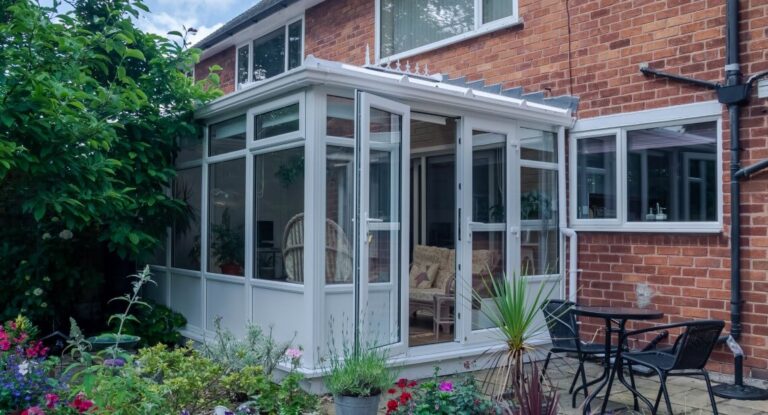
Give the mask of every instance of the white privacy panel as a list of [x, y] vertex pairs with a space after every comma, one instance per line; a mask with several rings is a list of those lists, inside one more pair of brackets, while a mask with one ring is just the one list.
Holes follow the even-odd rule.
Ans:
[[152, 279], [156, 284], [148, 284], [143, 287], [143, 296], [147, 299], [152, 301], [158, 304], [167, 305], [168, 297], [168, 274], [166, 270], [162, 268], [151, 267]]
[[203, 327], [201, 298], [202, 282], [200, 277], [177, 274], [172, 274], [171, 281], [171, 303], [170, 307], [174, 310], [184, 315], [189, 325], [199, 329]]
[[215, 328], [215, 320], [221, 317], [221, 325], [239, 337], [244, 336], [246, 331], [246, 326], [247, 313], [244, 290], [244, 283], [230, 282], [206, 279], [206, 329], [212, 332]]
[[321, 344], [317, 345], [321, 357], [327, 356], [331, 348], [331, 342], [335, 342], [335, 348], [340, 349], [345, 345], [353, 345], [354, 340], [353, 336], [354, 324], [354, 301], [352, 285], [342, 287], [334, 287], [332, 291], [326, 291], [325, 296], [323, 326], [317, 329], [324, 335], [319, 336]]
[[313, 350], [314, 345], [311, 344], [313, 326], [305, 317], [305, 311], [304, 292], [295, 292], [259, 287], [253, 287], [253, 311], [252, 322], [258, 325], [266, 332], [272, 329], [273, 337], [279, 341], [289, 341], [294, 338], [294, 345], [301, 346], [306, 350]]

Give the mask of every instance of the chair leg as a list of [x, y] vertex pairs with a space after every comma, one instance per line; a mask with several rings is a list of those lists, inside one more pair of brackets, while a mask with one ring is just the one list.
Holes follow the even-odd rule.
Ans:
[[666, 405], [667, 411], [669, 415], [673, 415], [673, 413], [670, 399], [666, 385], [666, 376], [662, 376], [660, 373], [662, 391], [663, 393]]
[[[631, 361], [627, 361], [630, 377], [630, 383], [632, 387], [633, 390], [636, 390], [636, 386], [634, 376], [633, 369]], [[633, 391], [633, 399], [634, 405], [633, 409], [636, 411], [640, 410], [639, 409], [639, 405], [637, 396]]]
[[713, 411], [713, 415], [718, 415], [718, 412], [715, 400], [713, 393], [710, 379], [709, 375], [707, 371], [703, 371], [703, 375], [705, 379], [707, 387], [708, 393], [712, 408]]
[[577, 382], [579, 378], [581, 372], [583, 368], [581, 364], [579, 364], [579, 365], [576, 372], [575, 373], [570, 386], [568, 393], [571, 394], [573, 393]]
[[653, 415], [654, 415], [658, 412], [658, 408], [661, 400], [662, 394], [662, 390], [661, 383], [659, 387], [659, 388], [655, 402], [652, 412]]

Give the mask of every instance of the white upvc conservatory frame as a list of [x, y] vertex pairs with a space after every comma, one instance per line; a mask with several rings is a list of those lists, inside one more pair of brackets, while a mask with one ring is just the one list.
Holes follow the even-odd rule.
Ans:
[[[249, 87], [216, 100], [197, 111], [196, 117], [210, 123], [247, 113], [246, 149], [208, 158], [208, 134], [204, 135], [204, 153], [202, 159], [178, 167], [202, 167], [201, 246], [207, 247], [208, 205], [208, 167], [209, 163], [246, 157], [245, 239], [245, 276], [237, 277], [207, 272], [207, 253], [202, 254], [200, 272], [171, 268], [171, 249], [166, 251], [166, 266], [153, 266], [160, 287], [154, 298], [161, 302], [174, 307], [174, 287], [178, 285], [177, 277], [197, 280], [200, 285], [200, 316], [190, 319], [190, 324], [182, 333], [196, 340], [212, 336], [212, 311], [208, 304], [227, 303], [229, 314], [233, 315], [231, 308], [240, 307], [239, 319], [226, 325], [239, 335], [248, 320], [265, 327], [278, 321], [289, 321], [295, 324], [287, 329], [276, 326], [275, 336], [290, 339], [295, 329], [294, 342], [305, 347], [300, 371], [310, 377], [322, 375], [320, 347], [327, 344], [326, 298], [329, 294], [351, 292], [351, 284], [328, 285], [308, 272], [303, 285], [255, 279], [253, 274], [254, 212], [253, 188], [255, 155], [303, 145], [305, 158], [304, 193], [305, 237], [304, 270], [324, 270], [325, 196], [326, 146], [331, 145], [354, 147], [354, 139], [326, 137], [326, 95], [354, 98], [353, 91], [357, 89], [405, 103], [412, 110], [447, 116], [460, 116], [460, 142], [457, 153], [458, 175], [471, 171], [471, 127], [475, 126], [483, 130], [503, 131], [510, 137], [507, 141], [507, 204], [515, 211], [512, 217], [519, 218], [519, 174], [521, 166], [540, 168], [564, 174], [564, 160], [559, 155], [556, 163], [517, 160], [519, 128], [528, 127], [554, 132], [557, 137], [556, 153], [560, 154], [564, 147], [564, 127], [571, 127], [574, 121], [569, 110], [398, 74], [387, 73], [313, 58], [309, 55], [301, 68], [263, 81], [256, 87]], [[445, 369], [460, 369], [464, 358], [485, 354], [498, 341], [497, 330], [472, 331], [471, 318], [464, 317], [455, 325], [456, 341], [409, 348], [406, 353], [392, 356], [392, 361], [422, 370], [417, 375], [428, 375], [437, 360]], [[253, 115], [299, 102], [300, 112], [299, 131], [282, 136], [255, 141], [253, 137]], [[561, 283], [557, 294], [563, 295], [564, 261], [560, 260], [558, 274], [535, 276], [530, 280], [534, 283]], [[457, 283], [457, 309], [471, 310], [467, 288]], [[520, 220], [515, 224], [507, 224], [507, 253], [514, 247], [513, 238], [519, 238]], [[457, 246], [457, 255], [472, 256], [468, 235], [463, 235]], [[463, 189], [458, 191], [457, 198], [472, 198], [467, 182], [463, 179]], [[520, 259], [508, 258], [506, 271], [511, 272]], [[469, 233], [469, 223], [462, 219], [459, 225], [462, 233]], [[210, 297], [212, 291], [226, 296], [218, 300]], [[558, 188], [558, 198], [565, 198], [565, 189]], [[565, 245], [560, 237], [560, 259]]]

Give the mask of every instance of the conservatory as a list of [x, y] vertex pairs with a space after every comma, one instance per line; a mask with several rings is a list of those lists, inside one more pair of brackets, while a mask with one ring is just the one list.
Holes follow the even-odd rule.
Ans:
[[412, 377], [429, 374], [436, 363], [446, 370], [457, 369], [501, 343], [486, 314], [491, 302], [486, 288], [489, 280], [527, 274], [532, 291], [546, 283], [559, 296], [563, 294], [564, 245], [559, 226], [564, 222], [564, 130], [573, 124], [570, 104], [483, 85], [389, 67], [349, 65], [308, 57], [299, 68], [242, 88], [203, 107], [196, 114], [206, 125], [204, 137], [186, 140], [177, 159], [178, 176], [173, 188], [174, 195], [190, 203], [195, 220], [169, 231], [168, 246], [153, 262], [157, 285], [149, 295], [185, 315], [189, 322], [183, 334], [194, 339], [209, 338], [217, 323], [242, 336], [249, 322], [271, 330], [275, 337], [304, 347], [301, 369], [309, 378], [321, 375], [324, 356], [359, 337], [360, 344], [388, 348], [388, 355]]

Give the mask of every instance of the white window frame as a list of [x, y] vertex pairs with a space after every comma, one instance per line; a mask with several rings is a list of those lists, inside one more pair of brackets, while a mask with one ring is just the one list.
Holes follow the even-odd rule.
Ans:
[[[257, 149], [269, 148], [299, 140], [303, 140], [305, 136], [305, 93], [300, 93], [269, 101], [265, 104], [254, 107], [247, 111], [246, 126], [247, 131], [246, 135], [247, 147], [252, 150]], [[259, 115], [290, 106], [298, 103], [299, 109], [298, 115], [299, 119], [299, 126], [298, 130], [258, 140], [256, 140], [255, 133], [255, 117]]]
[[[284, 49], [284, 64], [282, 74], [296, 69], [302, 65], [304, 61], [304, 54], [306, 38], [305, 17], [302, 15], [291, 19], [282, 24], [274, 26], [270, 26], [269, 30], [260, 31], [258, 35], [236, 45], [235, 50], [234, 82], [236, 91], [259, 83], [269, 78], [259, 81], [251, 81], [253, 74], [253, 42], [264, 36], [269, 34], [282, 27], [285, 36]], [[296, 68], [289, 68], [289, 27], [296, 22], [301, 22], [300, 64]], [[240, 84], [238, 77], [238, 70], [240, 62], [239, 51], [244, 47], [248, 48], [247, 82]]]
[[473, 0], [475, 5], [474, 22], [474, 29], [470, 31], [405, 51], [388, 56], [382, 56], [381, 51], [381, 0], [375, 0], [375, 58], [377, 62], [385, 63], [409, 57], [427, 52], [490, 33], [499, 30], [522, 24], [522, 21], [519, 15], [519, 0], [510, 0], [513, 4], [513, 14], [509, 16], [486, 23], [482, 23], [483, 13], [483, 0]]
[[[574, 229], [582, 231], [610, 231], [684, 233], [720, 233], [723, 229], [723, 191], [722, 107], [716, 100], [707, 102], [674, 106], [650, 110], [599, 117], [579, 121], [571, 132], [569, 140], [569, 174], [571, 178], [569, 186], [569, 217], [571, 225]], [[716, 221], [694, 222], [666, 221], [662, 222], [628, 221], [627, 180], [627, 132], [636, 130], [713, 121], [717, 123], [716, 156], [716, 177], [720, 180], [717, 184]], [[577, 140], [596, 137], [616, 135], [616, 201], [617, 217], [602, 219], [579, 219], [577, 215], [578, 204], [577, 169]]]

